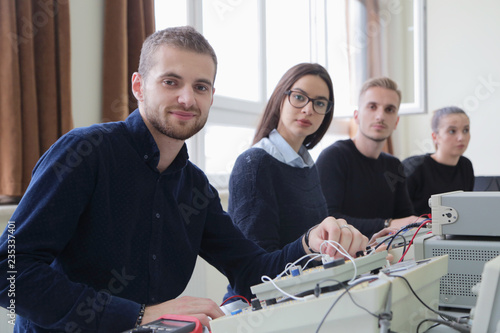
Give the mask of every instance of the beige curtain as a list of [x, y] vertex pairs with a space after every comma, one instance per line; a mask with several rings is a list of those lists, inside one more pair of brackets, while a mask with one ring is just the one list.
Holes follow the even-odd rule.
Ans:
[[70, 59], [70, 38], [69, 5], [67, 1], [54, 0], [36, 1], [2, 1], [0, 3], [0, 47], [2, 58], [0, 67], [0, 196], [21, 197], [29, 184], [33, 167], [42, 154], [63, 134], [72, 128], [71, 103]]
[[133, 72], [137, 71], [142, 44], [146, 37], [155, 32], [154, 0], [105, 0], [105, 20], [103, 66], [103, 89], [102, 120], [106, 122], [123, 120], [137, 107], [137, 103], [131, 91], [131, 77]]
[[[362, 83], [371, 78], [383, 76], [382, 42], [382, 27], [379, 14], [380, 10], [379, 3], [380, 0], [354, 0], [360, 3], [354, 3], [353, 0], [346, 0], [346, 9], [347, 35], [348, 47], [350, 50], [353, 39], [363, 35], [366, 39], [361, 44], [358, 39], [355, 47], [364, 46], [356, 52], [349, 52], [349, 71], [350, 79], [352, 83], [351, 87], [356, 94], [361, 88]], [[388, 138], [384, 147], [384, 151], [390, 154], [394, 153], [392, 136]], [[355, 122], [351, 120], [349, 131], [351, 138], [357, 133], [357, 126]], [[357, 6], [362, 5], [363, 9], [354, 13], [351, 5]], [[362, 16], [361, 20], [356, 15]], [[350, 19], [354, 17], [354, 22]]]

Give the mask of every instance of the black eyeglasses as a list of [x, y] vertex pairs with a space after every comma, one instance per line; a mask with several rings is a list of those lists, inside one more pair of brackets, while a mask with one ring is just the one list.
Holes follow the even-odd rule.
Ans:
[[288, 95], [289, 101], [291, 105], [297, 108], [303, 108], [311, 101], [313, 106], [313, 110], [317, 113], [322, 115], [326, 114], [331, 111], [333, 106], [333, 102], [326, 99], [325, 98], [313, 99], [301, 92], [288, 90], [283, 94]]

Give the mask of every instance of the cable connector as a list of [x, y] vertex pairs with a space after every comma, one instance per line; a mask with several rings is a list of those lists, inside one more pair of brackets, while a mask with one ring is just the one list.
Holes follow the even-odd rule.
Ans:
[[378, 315], [378, 319], [381, 320], [391, 321], [393, 317], [393, 315], [392, 311], [388, 312], [385, 312]]
[[321, 293], [321, 289], [319, 284], [316, 284], [315, 288], [314, 289], [314, 295], [317, 299], [319, 297]]

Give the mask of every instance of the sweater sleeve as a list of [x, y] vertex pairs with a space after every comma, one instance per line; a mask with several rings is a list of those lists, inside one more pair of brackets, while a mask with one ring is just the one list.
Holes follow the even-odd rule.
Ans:
[[241, 295], [250, 300], [253, 296], [250, 290], [251, 286], [261, 283], [261, 276], [266, 275], [273, 278], [283, 271], [288, 263], [294, 262], [305, 255], [302, 243], [302, 235], [295, 240], [285, 245], [282, 249], [271, 252], [267, 252], [242, 234], [241, 230], [233, 224], [229, 215], [222, 210], [219, 198], [214, 187], [209, 187], [214, 194], [207, 208], [208, 214], [202, 242], [200, 251], [200, 255], [209, 263], [215, 267], [228, 278], [235, 295]]
[[[0, 239], [0, 271], [9, 272], [15, 283], [15, 293], [8, 293], [10, 281], [6, 279], [0, 279], [0, 305], [6, 307], [15, 302], [16, 314], [51, 331], [108, 332], [119, 332], [134, 326], [140, 307], [138, 303], [110, 295], [109, 293], [95, 290], [89, 286], [71, 281], [67, 276], [55, 270], [53, 266], [54, 260], [71, 240], [81, 215], [93, 190], [95, 176], [89, 162], [94, 157], [90, 153], [84, 160], [76, 153], [83, 138], [73, 135], [65, 135], [42, 157], [35, 167], [30, 185], [18, 206], [10, 222], [16, 227], [13, 233], [4, 232]], [[66, 203], [65, 207], [60, 206], [62, 202]]]
[[229, 203], [228, 212], [231, 216], [235, 225], [239, 228], [246, 237], [252, 240], [267, 251], [273, 251], [280, 248], [280, 225], [279, 210], [275, 190], [273, 186], [272, 171], [264, 157], [265, 152], [257, 148], [253, 148], [240, 155], [235, 164], [232, 171], [229, 183]]

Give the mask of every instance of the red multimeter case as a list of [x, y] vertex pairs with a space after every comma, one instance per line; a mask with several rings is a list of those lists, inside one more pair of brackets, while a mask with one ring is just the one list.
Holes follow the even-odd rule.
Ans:
[[138, 327], [126, 332], [144, 332], [150, 328], [150, 332], [155, 332], [190, 333], [203, 333], [203, 327], [198, 319], [194, 317], [182, 315], [163, 315], [156, 320], [147, 324], [142, 325]]

